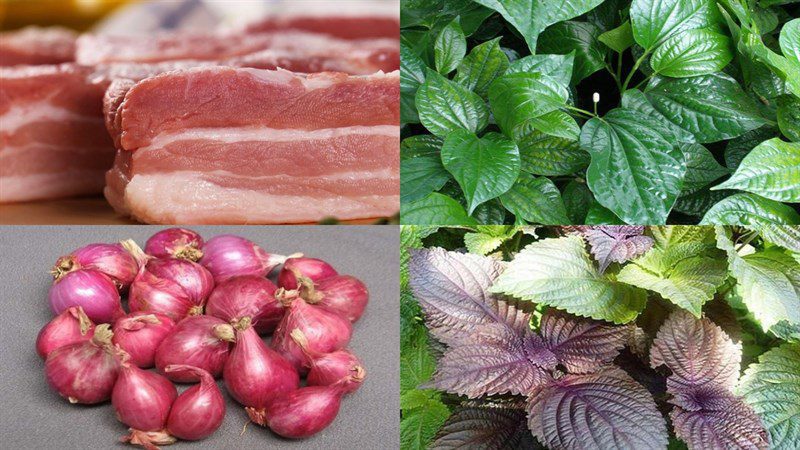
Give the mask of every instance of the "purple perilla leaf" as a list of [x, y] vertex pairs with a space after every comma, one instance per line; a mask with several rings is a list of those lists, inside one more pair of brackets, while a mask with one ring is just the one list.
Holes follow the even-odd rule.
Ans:
[[435, 450], [474, 448], [489, 450], [496, 450], [537, 449], [542, 448], [533, 438], [528, 429], [525, 410], [505, 407], [501, 405], [484, 405], [482, 406], [467, 406], [457, 409], [450, 417], [440, 430], [431, 448]]
[[652, 247], [654, 242], [652, 238], [644, 235], [645, 226], [617, 225], [607, 226], [580, 226], [572, 227], [581, 233], [589, 244], [591, 252], [599, 264], [599, 272], [603, 273], [611, 262], [621, 263], [635, 258], [642, 255]]

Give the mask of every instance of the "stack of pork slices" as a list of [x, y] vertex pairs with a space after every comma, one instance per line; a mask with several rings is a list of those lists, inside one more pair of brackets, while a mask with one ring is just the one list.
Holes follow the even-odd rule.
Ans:
[[296, 16], [272, 17], [238, 28], [203, 33], [186, 31], [160, 33], [144, 37], [84, 34], [80, 36], [63, 29], [28, 29], [0, 34], [0, 161], [0, 203], [48, 199], [104, 192], [111, 205], [119, 212], [149, 223], [303, 223], [333, 216], [341, 220], [389, 216], [399, 211], [399, 20], [393, 16]]

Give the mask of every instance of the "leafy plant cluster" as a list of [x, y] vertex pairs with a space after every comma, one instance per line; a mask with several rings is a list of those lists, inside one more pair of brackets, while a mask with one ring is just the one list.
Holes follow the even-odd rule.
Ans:
[[604, 448], [627, 449], [796, 449], [800, 438], [800, 228], [784, 226], [745, 228], [698, 226], [622, 226], [543, 227], [485, 226], [458, 228], [403, 225], [401, 251], [401, 448], [536, 448], [569, 449]]
[[800, 223], [800, 23], [800, 6], [790, 0], [403, 0], [401, 4], [401, 222], [408, 224], [453, 225], [498, 224], [650, 224], [683, 223], [758, 225]]

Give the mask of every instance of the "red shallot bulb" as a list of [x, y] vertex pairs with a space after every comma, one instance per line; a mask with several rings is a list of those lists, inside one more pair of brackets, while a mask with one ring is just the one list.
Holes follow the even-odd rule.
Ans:
[[345, 389], [341, 383], [329, 386], [308, 386], [283, 394], [275, 400], [270, 403], [266, 410], [266, 425], [275, 433], [286, 438], [304, 438], [314, 435], [330, 425], [337, 416]]
[[116, 244], [107, 244], [101, 243], [88, 245], [59, 258], [51, 271], [55, 279], [57, 280], [69, 273], [77, 270], [86, 269], [96, 270], [108, 276], [122, 289], [126, 289], [137, 275], [142, 251], [133, 240], [126, 240]]
[[54, 314], [59, 314], [70, 307], [81, 306], [88, 317], [96, 323], [112, 323], [119, 317], [124, 315], [118, 290], [111, 278], [101, 272], [94, 270], [84, 269], [67, 273], [55, 281], [49, 290], [49, 303]]
[[265, 334], [273, 331], [282, 317], [284, 312], [283, 306], [274, 296], [277, 287], [268, 279], [256, 276], [240, 276], [225, 281], [217, 285], [211, 294], [206, 305], [206, 314], [219, 318], [229, 323], [236, 322], [245, 317], [251, 317], [253, 326], [259, 334]]
[[321, 259], [300, 256], [287, 258], [278, 276], [278, 285], [288, 290], [298, 289], [296, 274], [299, 274], [308, 278], [315, 282], [334, 276], [338, 275], [337, 271], [330, 265]]
[[236, 401], [245, 406], [251, 421], [264, 426], [264, 409], [270, 401], [283, 393], [297, 389], [299, 385], [299, 375], [292, 365], [277, 353], [269, 348], [265, 344], [250, 325], [250, 319], [245, 317], [236, 324], [236, 341], [225, 365], [223, 373], [223, 377], [227, 390]]
[[215, 378], [220, 376], [229, 353], [230, 345], [235, 339], [235, 334], [232, 326], [220, 319], [209, 316], [193, 316], [180, 321], [163, 340], [156, 351], [155, 362], [157, 369], [172, 381], [186, 383], [200, 381], [195, 373], [178, 371], [165, 372], [165, 368], [169, 365], [187, 365], [196, 367], [207, 371]]
[[368, 291], [364, 283], [354, 277], [347, 275], [339, 275], [327, 278], [316, 283], [305, 277], [299, 277], [301, 285], [299, 290], [301, 296], [309, 303], [320, 305], [345, 317], [351, 322], [355, 322], [361, 317], [368, 302], [369, 296]]
[[215, 432], [223, 422], [226, 410], [225, 401], [213, 377], [206, 371], [192, 366], [176, 365], [170, 365], [165, 368], [166, 373], [177, 371], [194, 373], [200, 379], [200, 383], [189, 388], [179, 395], [172, 405], [167, 422], [167, 430], [171, 436], [186, 440], [198, 440], [206, 438]]
[[173, 258], [184, 259], [196, 262], [203, 256], [203, 239], [197, 232], [183, 228], [169, 228], [158, 232], [149, 238], [145, 246], [145, 253], [158, 258]]
[[49, 354], [45, 363], [45, 371], [48, 384], [63, 397], [68, 399], [70, 403], [94, 404], [109, 400], [119, 371], [118, 351], [111, 342], [113, 334], [108, 324], [101, 324], [96, 327], [92, 339], [87, 341], [64, 346], [53, 351]]
[[341, 382], [346, 393], [354, 392], [360, 387], [366, 376], [366, 371], [358, 358], [347, 350], [339, 350], [325, 354], [314, 353], [307, 349], [307, 341], [304, 334], [298, 329], [294, 329], [291, 334], [292, 339], [302, 348], [310, 360], [310, 369], [307, 376], [307, 386], [328, 386]]
[[301, 298], [296, 295], [296, 291], [284, 291], [278, 290], [275, 296], [282, 301], [287, 309], [273, 336], [271, 344], [274, 349], [292, 363], [299, 372], [304, 373], [310, 364], [310, 359], [290, 335], [293, 330], [298, 329], [305, 335], [307, 342], [307, 350], [313, 353], [329, 353], [346, 347], [350, 340], [352, 331], [351, 323], [347, 319], [332, 311], [328, 310], [324, 307], [309, 304]]
[[203, 251], [205, 256], [199, 262], [212, 273], [216, 282], [220, 283], [235, 276], [250, 275], [264, 277], [276, 266], [284, 262], [287, 257], [269, 254], [256, 244], [242, 237], [231, 235], [220, 235], [212, 238], [205, 243]]
[[143, 369], [153, 367], [155, 363], [155, 354], [159, 345], [170, 332], [175, 324], [170, 318], [162, 314], [156, 313], [134, 312], [117, 320], [112, 329], [114, 333], [113, 342], [116, 344], [130, 356], [130, 362]]
[[36, 346], [37, 352], [44, 360], [54, 350], [67, 345], [78, 343], [90, 340], [94, 333], [94, 325], [91, 320], [87, 317], [80, 306], [75, 306], [67, 309], [53, 319], [46, 325], [41, 330], [37, 337]]
[[127, 361], [127, 355], [123, 354], [119, 376], [114, 386], [112, 396], [112, 404], [118, 420], [129, 427], [130, 434], [123, 438], [123, 442], [129, 442], [150, 448], [154, 445], [166, 445], [176, 441], [165, 430], [170, 409], [177, 396], [177, 391], [174, 385], [166, 378], [154, 372], [141, 369]]
[[205, 268], [198, 264], [187, 260], [177, 259], [153, 259], [148, 262], [131, 285], [129, 299], [129, 307], [132, 312], [154, 312], [163, 314], [178, 322], [185, 317], [202, 314], [204, 305], [214, 286], [213, 277]]

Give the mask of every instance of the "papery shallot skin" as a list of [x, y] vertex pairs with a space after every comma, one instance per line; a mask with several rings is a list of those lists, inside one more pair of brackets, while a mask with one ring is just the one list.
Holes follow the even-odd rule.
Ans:
[[55, 350], [49, 354], [45, 363], [45, 371], [48, 384], [71, 403], [92, 404], [100, 403], [110, 399], [119, 371], [119, 362], [116, 351], [111, 343], [112, 334], [107, 324], [101, 324], [95, 330], [95, 334], [91, 340], [62, 347]]
[[166, 373], [165, 368], [170, 365], [184, 365], [193, 366], [207, 371], [215, 378], [220, 376], [230, 351], [230, 343], [234, 341], [234, 331], [232, 326], [217, 318], [203, 315], [199, 316], [188, 317], [177, 324], [161, 343], [156, 352], [155, 362], [157, 369], [173, 382], [190, 383], [199, 381], [198, 375], [188, 372], [177, 371]]
[[51, 273], [57, 279], [74, 270], [87, 269], [96, 270], [103, 273], [109, 277], [122, 289], [126, 289], [134, 280], [139, 270], [139, 263], [132, 252], [141, 249], [130, 247], [137, 245], [129, 240], [118, 244], [106, 244], [102, 243], [92, 244], [82, 247], [58, 259]]
[[46, 359], [51, 352], [61, 347], [68, 345], [91, 340], [94, 333], [94, 325], [91, 320], [87, 317], [80, 306], [70, 307], [54, 318], [42, 328], [37, 337], [36, 346], [37, 352], [42, 359]]
[[305, 373], [310, 364], [310, 359], [300, 346], [292, 339], [291, 334], [294, 329], [299, 329], [305, 335], [308, 342], [308, 351], [314, 354], [328, 353], [345, 348], [350, 340], [352, 332], [351, 323], [345, 318], [334, 312], [322, 307], [309, 304], [300, 298], [294, 298], [288, 304], [287, 311], [276, 329], [271, 342], [271, 347], [293, 364], [298, 371]]
[[120, 295], [116, 286], [112, 279], [98, 271], [85, 269], [87, 270], [79, 270], [68, 273], [54, 282], [49, 292], [49, 300], [51, 308], [54, 314], [59, 314], [70, 307], [81, 306], [88, 317], [95, 323], [113, 323], [118, 317], [122, 317], [125, 313], [121, 305]]
[[175, 325], [174, 321], [167, 316], [159, 313], [133, 312], [117, 320], [113, 327], [114, 334], [113, 341], [116, 344], [130, 356], [130, 363], [144, 369], [153, 367], [155, 363], [155, 353], [160, 344], [171, 331]]
[[145, 253], [158, 258], [174, 258], [185, 259], [197, 262], [203, 255], [203, 238], [197, 233], [189, 229], [177, 228], [169, 228], [158, 232], [149, 238], [145, 247]]
[[163, 314], [178, 322], [185, 317], [202, 314], [204, 305], [214, 286], [213, 276], [202, 266], [191, 261], [179, 259], [150, 259], [131, 285], [129, 299], [129, 307], [132, 312], [154, 312]]
[[215, 282], [220, 283], [237, 276], [252, 276], [265, 277], [276, 266], [284, 261], [285, 257], [278, 255], [272, 255], [253, 242], [240, 236], [230, 235], [218, 235], [207, 241], [204, 247], [204, 257], [199, 261], [214, 277]]
[[259, 334], [265, 334], [273, 331], [283, 316], [284, 308], [274, 295], [277, 288], [271, 281], [265, 278], [256, 276], [239, 276], [227, 280], [216, 285], [206, 304], [206, 314], [219, 318], [229, 323], [236, 322], [245, 317], [251, 317], [253, 326]]
[[272, 402], [266, 409], [266, 425], [274, 432], [282, 437], [296, 439], [309, 437], [319, 432], [331, 424], [338, 414], [344, 390], [339, 386], [308, 386], [283, 394]]
[[214, 433], [223, 422], [226, 410], [225, 400], [219, 388], [213, 378], [207, 371], [189, 366], [167, 366], [164, 370], [168, 373], [178, 370], [194, 372], [200, 379], [200, 383], [189, 388], [179, 395], [173, 404], [167, 422], [167, 430], [171, 435], [184, 440], [198, 440], [203, 439]]
[[112, 396], [112, 402], [117, 418], [126, 425], [136, 430], [143, 431], [157, 431], [165, 428], [171, 405], [177, 397], [177, 391], [175, 387], [169, 380], [155, 372], [140, 369], [134, 365], [123, 362], [119, 376], [114, 386]]
[[224, 368], [223, 377], [227, 390], [236, 401], [245, 406], [257, 410], [262, 410], [269, 402], [282, 393], [297, 389], [299, 385], [299, 375], [292, 365], [276, 352], [269, 348], [265, 344], [249, 324], [249, 320], [245, 318], [236, 326], [237, 330], [236, 341]]
[[339, 275], [327, 278], [311, 285], [305, 293], [305, 298], [310, 302], [316, 305], [320, 305], [345, 317], [352, 323], [356, 322], [362, 315], [367, 305], [369, 298], [369, 293], [364, 283], [354, 277], [347, 275]]
[[317, 282], [330, 277], [338, 275], [338, 272], [328, 263], [320, 259], [300, 256], [289, 258], [285, 261], [278, 277], [278, 286], [290, 290], [298, 288], [296, 272], [308, 278], [313, 282]]

